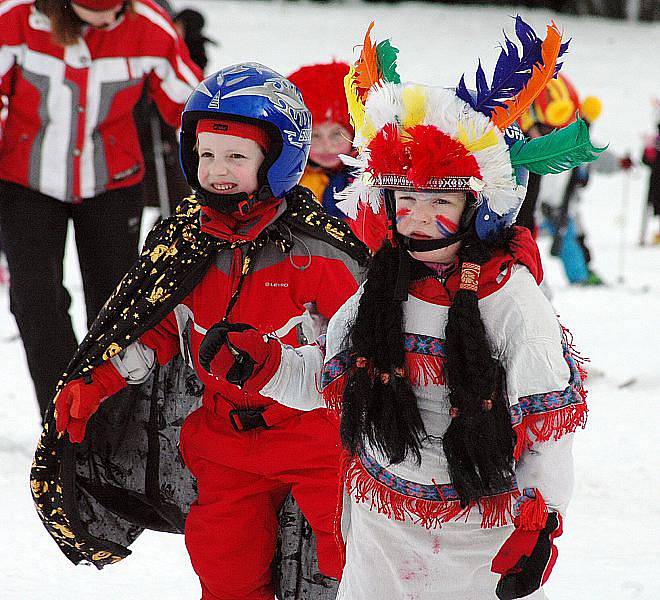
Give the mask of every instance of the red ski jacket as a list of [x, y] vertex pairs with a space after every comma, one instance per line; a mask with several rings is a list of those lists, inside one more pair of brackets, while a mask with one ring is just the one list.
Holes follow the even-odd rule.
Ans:
[[8, 98], [7, 118], [0, 130], [0, 179], [13, 182], [65, 202], [78, 202], [106, 191], [139, 183], [143, 176], [143, 161], [132, 111], [146, 85], [164, 119], [173, 126], [177, 126], [182, 108], [201, 75], [169, 18], [152, 0], [139, 0], [134, 3], [135, 12], [122, 17], [108, 29], [86, 28], [76, 44], [63, 47], [54, 43], [49, 19], [35, 8], [35, 0], [0, 0], [0, 95]]
[[[288, 251], [284, 251], [272, 243], [268, 243], [255, 255], [229, 316], [232, 323], [247, 323], [264, 332], [276, 332], [283, 342], [296, 347], [306, 342], [299, 337], [298, 325], [305, 310], [311, 305], [317, 313], [329, 320], [343, 303], [356, 291], [364, 276], [364, 269], [344, 251], [334, 247], [327, 242], [297, 230], [290, 236], [294, 246]], [[203, 401], [208, 408], [215, 411], [218, 401], [234, 408], [262, 407], [274, 403], [272, 399], [256, 394], [250, 394], [233, 385], [220, 381], [206, 372], [199, 364], [198, 354], [201, 342], [207, 330], [224, 318], [232, 297], [239, 286], [247, 245], [243, 244], [232, 249], [220, 251], [214, 263], [190, 294], [164, 319], [154, 328], [141, 336], [140, 341], [155, 350], [159, 364], [165, 364], [180, 351], [195, 369], [205, 388]], [[219, 237], [223, 227], [216, 222], [219, 214], [215, 213], [215, 221], [201, 228]], [[250, 231], [249, 239], [256, 237], [257, 231]], [[263, 222], [258, 225], [260, 231], [267, 225]]]

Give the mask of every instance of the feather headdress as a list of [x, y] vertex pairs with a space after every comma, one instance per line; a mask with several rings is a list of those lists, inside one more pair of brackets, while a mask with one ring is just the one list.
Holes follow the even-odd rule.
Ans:
[[526, 192], [518, 175], [521, 167], [536, 172], [556, 172], [596, 158], [602, 150], [591, 145], [586, 128], [582, 129], [579, 123], [570, 132], [553, 134], [547, 139], [526, 141], [515, 122], [557, 74], [561, 65], [559, 60], [568, 47], [555, 23], [548, 25], [545, 39], [541, 40], [530, 26], [518, 16], [515, 22], [516, 44], [506, 34], [490, 85], [479, 62], [476, 73], [476, 93], [468, 89], [463, 75], [456, 89], [401, 83], [395, 67], [398, 50], [387, 41], [375, 43], [371, 40], [372, 22], [367, 31], [360, 55], [344, 81], [351, 119], [355, 129], [356, 157], [343, 157], [345, 163], [354, 168], [355, 179], [352, 184], [336, 195], [337, 206], [350, 217], [356, 218], [359, 202], [365, 202], [378, 212], [381, 188], [472, 192], [492, 216], [492, 220], [508, 227], [515, 218]]

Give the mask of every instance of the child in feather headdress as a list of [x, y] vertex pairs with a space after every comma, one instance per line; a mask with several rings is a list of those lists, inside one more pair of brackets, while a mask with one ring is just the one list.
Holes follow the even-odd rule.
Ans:
[[[355, 180], [342, 194], [342, 208], [354, 212], [360, 202], [387, 213], [392, 235], [372, 259], [366, 281], [329, 322], [325, 347], [281, 348], [279, 368], [259, 392], [291, 407], [327, 406], [337, 413], [345, 455], [342, 468], [343, 508], [337, 520], [346, 559], [338, 599], [398, 598], [469, 600], [491, 598], [545, 597], [541, 588], [549, 576], [558, 554], [553, 540], [562, 533], [562, 522], [572, 487], [572, 434], [587, 418], [581, 373], [567, 337], [538, 285], [543, 276], [538, 250], [528, 230], [513, 225], [525, 192], [525, 171], [569, 168], [597, 156], [581, 121], [570, 127], [571, 141], [560, 136], [528, 142], [514, 123], [558, 70], [558, 59], [565, 47], [554, 23], [543, 41], [518, 17], [515, 30], [523, 51], [507, 38], [490, 87], [479, 66], [476, 93], [470, 92], [462, 79], [456, 90], [401, 83], [392, 62], [389, 42], [373, 45], [367, 33], [361, 57], [346, 78], [347, 97], [355, 130]], [[243, 333], [229, 335], [231, 345], [241, 347]]]

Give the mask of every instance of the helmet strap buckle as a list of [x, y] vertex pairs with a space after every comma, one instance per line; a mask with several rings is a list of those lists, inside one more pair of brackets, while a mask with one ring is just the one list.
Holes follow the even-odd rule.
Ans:
[[237, 208], [238, 212], [243, 216], [247, 215], [250, 209], [250, 204], [247, 200], [243, 200], [238, 203]]

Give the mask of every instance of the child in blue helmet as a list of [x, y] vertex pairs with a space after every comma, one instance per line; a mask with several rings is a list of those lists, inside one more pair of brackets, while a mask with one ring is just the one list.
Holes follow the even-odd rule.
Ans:
[[[279, 366], [260, 393], [296, 407], [328, 406], [337, 413], [344, 450], [341, 525], [346, 561], [337, 597], [343, 600], [398, 598], [469, 600], [491, 598], [545, 598], [542, 589], [557, 559], [556, 545], [572, 488], [572, 433], [586, 421], [586, 406], [579, 368], [555, 313], [538, 286], [543, 276], [538, 250], [528, 230], [512, 226], [525, 193], [518, 167], [541, 169], [545, 145], [527, 142], [515, 124], [515, 113], [541, 84], [532, 73], [552, 71], [563, 48], [557, 27], [550, 26], [544, 42], [519, 18], [516, 31], [525, 44], [537, 46], [529, 80], [518, 81], [520, 98], [509, 97], [511, 81], [500, 102], [483, 105], [487, 90], [472, 95], [462, 81], [456, 90], [401, 83], [379, 64], [383, 80], [363, 90], [358, 77], [347, 86], [354, 105], [356, 178], [345, 196], [387, 211], [393, 237], [374, 255], [364, 284], [338, 311], [328, 326], [325, 349], [277, 350]], [[231, 332], [227, 338], [234, 348], [248, 344], [241, 332]], [[511, 43], [498, 62], [500, 73], [505, 72]], [[261, 350], [270, 357], [274, 351], [263, 343]]]
[[[310, 303], [327, 320], [358, 287], [366, 250], [345, 224], [319, 211], [309, 190], [297, 186], [308, 156], [312, 120], [298, 90], [286, 79], [263, 65], [249, 63], [230, 66], [206, 78], [189, 97], [182, 117], [181, 163], [195, 196], [185, 200], [174, 215], [150, 234], [140, 260], [124, 279], [90, 331], [57, 390], [55, 423], [50, 420], [40, 447], [35, 479], [53, 471], [53, 455], [66, 464], [72, 454], [84, 465], [88, 451], [105, 465], [88, 473], [76, 471], [95, 497], [108, 497], [109, 481], [125, 522], [155, 527], [162, 515], [175, 513], [172, 489], [184, 475], [167, 452], [180, 426], [180, 456], [196, 480], [196, 495], [185, 524], [186, 545], [201, 584], [203, 600], [273, 599], [274, 589], [271, 572], [275, 552], [279, 509], [291, 492], [316, 535], [319, 570], [338, 579], [342, 565], [333, 530], [339, 456], [339, 436], [324, 407], [308, 411], [284, 406], [257, 392], [279, 366], [280, 340], [294, 347], [302, 342], [299, 325]], [[116, 432], [110, 437], [105, 428], [128, 384], [142, 385], [159, 365], [166, 366], [181, 353], [197, 376], [191, 379], [180, 362], [153, 385], [163, 396], [162, 412], [140, 426], [147, 430], [147, 447], [120, 459]], [[102, 508], [82, 527], [71, 505], [43, 496], [41, 483], [33, 485], [36, 503], [55, 538], [58, 530], [49, 518], [55, 513], [66, 522], [75, 546], [64, 549], [72, 560], [86, 558], [99, 566], [119, 559], [125, 551], [105, 529], [103, 535], [88, 536], [102, 516]], [[144, 476], [165, 478], [143, 507], [135, 490], [121, 503], [123, 476], [144, 456], [157, 455], [161, 473]], [[169, 381], [179, 378], [203, 383], [201, 406], [189, 415], [176, 406], [185, 394], [168, 392]], [[239, 347], [226, 342], [233, 331], [243, 332]], [[60, 436], [51, 438], [54, 424]], [[256, 330], [272, 333], [268, 339]]]

